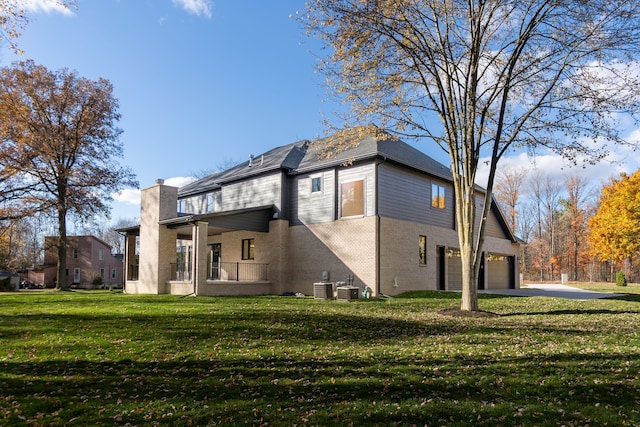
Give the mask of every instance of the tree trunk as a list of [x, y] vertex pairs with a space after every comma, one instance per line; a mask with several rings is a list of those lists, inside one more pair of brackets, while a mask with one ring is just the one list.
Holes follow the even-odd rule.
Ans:
[[475, 267], [473, 258], [473, 252], [470, 247], [461, 250], [462, 278], [462, 295], [461, 310], [468, 311], [478, 311], [479, 307], [478, 305], [477, 274], [477, 270]]
[[66, 218], [66, 209], [58, 208], [58, 252], [57, 275], [56, 289], [60, 290], [64, 290], [68, 288], [66, 275], [67, 265], [67, 241]]
[[477, 268], [477, 256], [474, 242], [477, 237], [475, 223], [476, 213], [475, 192], [473, 187], [460, 185], [461, 191], [457, 191], [456, 198], [458, 204], [456, 215], [458, 230], [458, 238], [460, 246], [462, 287], [462, 292], [461, 310], [468, 311], [478, 311], [478, 300], [477, 281], [479, 268]]

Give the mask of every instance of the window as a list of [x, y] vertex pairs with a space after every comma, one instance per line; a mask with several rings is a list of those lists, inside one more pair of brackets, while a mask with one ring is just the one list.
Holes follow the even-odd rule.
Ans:
[[100, 268], [100, 278], [103, 279], [105, 278], [105, 270], [104, 268]]
[[116, 279], [117, 271], [114, 267], [112, 270], [111, 268], [111, 279], [115, 280]]
[[206, 195], [206, 212], [209, 213], [213, 212], [214, 210], [214, 197], [212, 193]]
[[311, 181], [311, 189], [312, 193], [321, 192], [322, 190], [322, 182], [321, 177], [313, 177]]
[[361, 180], [342, 183], [341, 186], [341, 217], [360, 216], [364, 215], [364, 181]]
[[432, 186], [432, 195], [431, 206], [435, 208], [444, 209], [445, 207], [445, 187], [441, 185], [433, 183]]
[[243, 239], [242, 242], [242, 260], [251, 260], [255, 259], [255, 239]]
[[80, 281], [80, 268], [74, 268], [74, 273], [73, 282], [75, 283], [79, 283]]
[[186, 212], [186, 199], [180, 199], [182, 200], [178, 200], [178, 204], [177, 209], [179, 213], [183, 213]]
[[79, 253], [77, 249], [73, 249], [73, 257], [74, 259], [78, 259], [79, 255]]
[[426, 236], [420, 234], [419, 239], [419, 264], [422, 265], [426, 265], [427, 263], [427, 240]]
[[103, 249], [99, 249], [99, 254], [98, 252], [99, 258], [100, 261], [104, 260], [104, 251]]

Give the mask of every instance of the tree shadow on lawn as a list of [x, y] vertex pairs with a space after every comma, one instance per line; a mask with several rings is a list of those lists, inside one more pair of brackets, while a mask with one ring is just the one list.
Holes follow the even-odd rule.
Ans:
[[639, 423], [637, 404], [640, 386], [634, 379], [637, 371], [636, 355], [564, 353], [546, 357], [511, 357], [488, 359], [483, 355], [465, 355], [455, 359], [435, 355], [430, 359], [399, 359], [392, 353], [372, 359], [365, 356], [337, 360], [322, 358], [297, 358], [283, 350], [281, 355], [270, 357], [236, 356], [202, 361], [186, 360], [139, 362], [130, 360], [103, 362], [50, 360], [42, 362], [0, 363], [0, 384], [4, 400], [0, 396], [0, 420], [11, 423], [37, 419], [42, 424], [54, 423], [57, 419], [97, 425], [121, 424], [146, 425], [154, 423], [178, 425], [217, 423], [232, 425], [236, 423], [290, 423], [374, 425], [446, 424], [477, 425], [515, 424], [522, 425]]

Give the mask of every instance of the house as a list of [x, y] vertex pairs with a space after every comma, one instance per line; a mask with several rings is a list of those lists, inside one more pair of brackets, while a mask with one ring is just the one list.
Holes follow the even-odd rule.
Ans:
[[[123, 257], [112, 254], [111, 246], [95, 236], [87, 235], [83, 236], [68, 236], [67, 247], [66, 285], [89, 288], [114, 286], [119, 287], [123, 285]], [[44, 265], [29, 271], [28, 281], [43, 287], [55, 287], [57, 275], [58, 247], [57, 248], [58, 236], [45, 236], [45, 248]]]
[[[412, 290], [461, 290], [461, 266], [455, 222], [453, 187], [449, 168], [409, 145], [388, 135], [384, 137], [364, 136], [350, 141], [345, 150], [331, 150], [331, 138], [314, 141], [301, 141], [273, 149], [236, 166], [178, 188], [165, 185], [162, 180], [142, 191], [140, 225], [119, 230], [126, 234], [126, 274], [125, 291], [129, 293], [223, 295], [278, 294], [286, 292], [312, 294], [316, 281], [345, 282], [375, 295], [393, 295]], [[518, 243], [495, 202], [488, 218], [484, 258], [478, 286], [485, 289], [519, 288]], [[478, 210], [483, 207], [479, 194]]]

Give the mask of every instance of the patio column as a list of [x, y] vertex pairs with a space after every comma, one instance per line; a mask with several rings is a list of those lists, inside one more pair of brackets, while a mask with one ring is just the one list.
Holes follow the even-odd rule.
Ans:
[[194, 291], [195, 295], [202, 295], [202, 286], [206, 284], [208, 267], [207, 262], [207, 246], [208, 222], [204, 221], [198, 221], [193, 224], [192, 239], [193, 237], [193, 254], [194, 260], [192, 264], [192, 275], [194, 282]]
[[158, 180], [155, 186], [142, 190], [141, 195], [140, 244], [140, 265], [138, 289], [138, 293], [167, 294], [166, 284], [171, 278], [171, 263], [176, 263], [176, 247], [177, 231], [158, 224], [160, 220], [177, 217], [177, 187], [164, 185], [164, 181]]

